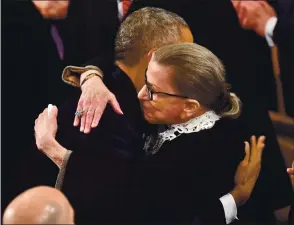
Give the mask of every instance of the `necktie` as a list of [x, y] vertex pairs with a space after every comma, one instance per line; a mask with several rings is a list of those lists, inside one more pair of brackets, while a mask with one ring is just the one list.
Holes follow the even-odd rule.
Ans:
[[121, 0], [122, 4], [122, 15], [123, 19], [124, 17], [128, 11], [129, 8], [132, 2], [131, 0]]
[[56, 26], [54, 25], [52, 25], [51, 28], [51, 34], [57, 47], [58, 52], [60, 59], [63, 59], [64, 54], [64, 50], [63, 43], [58, 31]]

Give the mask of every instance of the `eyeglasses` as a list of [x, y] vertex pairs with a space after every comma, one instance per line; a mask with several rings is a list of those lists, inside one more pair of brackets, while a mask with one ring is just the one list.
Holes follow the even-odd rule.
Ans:
[[173, 97], [184, 98], [188, 98], [190, 97], [180, 95], [172, 94], [164, 92], [159, 92], [152, 90], [151, 85], [147, 80], [147, 69], [145, 72], [145, 83], [147, 90], [149, 100], [153, 101], [153, 95], [156, 94], [161, 94]]

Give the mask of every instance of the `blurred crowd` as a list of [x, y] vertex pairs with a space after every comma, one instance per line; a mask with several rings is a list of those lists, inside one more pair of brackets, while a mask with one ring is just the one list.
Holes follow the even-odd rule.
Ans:
[[[189, 99], [185, 93], [174, 94], [153, 90], [148, 86], [147, 73], [152, 67], [144, 62], [148, 54], [148, 60], [159, 62], [160, 54], [156, 55], [152, 52], [168, 44], [180, 44], [176, 42], [158, 44], [164, 28], [152, 30], [154, 27], [169, 26], [164, 20], [155, 26], [156, 11], [153, 19], [148, 17], [142, 18], [133, 13], [148, 7], [161, 8], [179, 15], [186, 23], [176, 18], [174, 23], [178, 23], [188, 29], [182, 33], [183, 42], [193, 42], [211, 51], [219, 60], [215, 60], [210, 54], [208, 60], [216, 64], [211, 68], [216, 68], [219, 62], [224, 65], [225, 72], [220, 79], [231, 85], [222, 87], [229, 96], [238, 96], [242, 103], [240, 120], [246, 129], [242, 134], [246, 141], [253, 135], [266, 137], [255, 142], [265, 142], [265, 151], [255, 166], [261, 163], [261, 169], [254, 166], [256, 175], [253, 183], [248, 182], [247, 192], [243, 190], [236, 193], [247, 194], [239, 205], [235, 192], [225, 188], [219, 198], [231, 191], [238, 208], [238, 219], [228, 221], [226, 209], [223, 202], [225, 217], [221, 224], [271, 224], [291, 222], [291, 205], [293, 201], [293, 189], [291, 182], [293, 171], [285, 162], [294, 160], [294, 148], [290, 146], [291, 154], [285, 159], [278, 141], [278, 136], [269, 113], [273, 112], [286, 123], [288, 146], [294, 143], [294, 0], [261, 1], [221, 0], [215, 1], [197, 0], [166, 1], [162, 0], [69, 0], [65, 1], [12, 1], [3, 3], [2, 43], [3, 49], [2, 79], [3, 83], [2, 100], [2, 165], [2, 211], [8, 206], [3, 217], [4, 224], [30, 223], [73, 224], [75, 211], [76, 223], [93, 222], [98, 224], [99, 220], [89, 219], [90, 213], [96, 214], [94, 209], [101, 209], [93, 203], [98, 201], [92, 194], [97, 188], [92, 180], [96, 170], [109, 170], [106, 176], [117, 176], [111, 166], [103, 164], [108, 160], [122, 170], [128, 170], [120, 162], [102, 152], [104, 158], [97, 160], [94, 155], [90, 162], [84, 162], [89, 159], [79, 155], [81, 163], [74, 157], [75, 153], [83, 153], [70, 148], [84, 148], [88, 146], [90, 154], [94, 147], [115, 144], [118, 138], [125, 138], [124, 145], [128, 141], [132, 144], [140, 134], [136, 111], [132, 112], [127, 125], [131, 124], [121, 137], [103, 137], [107, 141], [97, 144], [90, 134], [103, 135], [116, 126], [122, 128], [125, 124], [115, 117], [106, 125], [107, 116], [103, 116], [111, 111], [128, 117], [129, 109], [137, 107], [131, 97], [125, 102], [122, 95], [129, 95], [113, 84], [109, 74], [127, 74], [134, 84], [129, 87], [137, 91], [139, 100], [147, 109], [151, 107], [146, 101], [152, 101], [156, 92], [175, 97]], [[55, 139], [58, 125], [58, 131], [56, 139], [62, 147], [58, 146], [62, 155], [55, 156], [45, 149], [45, 139], [52, 130]], [[217, 221], [206, 219], [218, 214], [217, 207], [211, 209], [210, 200], [199, 214], [199, 224], [209, 224]], [[162, 117], [172, 114], [161, 109], [158, 122], [147, 121], [153, 124], [178, 124], [176, 120], [166, 120]], [[228, 122], [224, 129], [223, 141], [233, 133], [235, 126]], [[52, 111], [54, 117], [60, 116], [63, 120], [43, 119], [49, 112], [48, 102], [54, 104]], [[224, 111], [207, 102], [207, 106], [221, 118]], [[192, 51], [206, 52], [204, 49], [182, 45], [177, 51], [196, 48]], [[109, 192], [102, 201], [106, 209], [110, 209], [112, 199], [108, 202]], [[219, 175], [216, 168], [205, 174], [213, 179]], [[145, 73], [145, 80], [136, 78], [134, 69]], [[136, 36], [133, 43], [143, 43], [128, 49], [128, 43], [132, 41], [131, 35]], [[251, 152], [258, 151], [259, 146], [250, 140]], [[142, 53], [142, 60], [133, 64], [123, 60], [140, 59]], [[65, 102], [73, 102], [73, 106], [60, 108]], [[150, 41], [151, 56], [144, 49]], [[171, 54], [176, 54], [176, 46], [173, 50], [162, 49]], [[89, 213], [84, 217], [84, 206], [89, 206]], [[234, 156], [240, 160], [244, 152], [242, 146], [240, 154]], [[224, 147], [237, 146], [230, 140]], [[67, 157], [68, 159], [67, 174], [63, 170]], [[94, 158], [99, 166], [91, 167], [86, 164], [95, 164]], [[127, 86], [127, 81], [121, 79], [119, 83]], [[232, 183], [239, 188], [240, 184], [232, 179]], [[172, 59], [165, 63], [175, 66]], [[54, 186], [57, 178], [57, 189], [45, 186]], [[117, 180], [105, 180], [116, 185]], [[202, 91], [203, 96], [214, 93]], [[138, 27], [145, 21], [147, 27]], [[147, 98], [141, 91], [147, 89]], [[235, 173], [239, 160], [233, 169]], [[190, 148], [188, 144], [182, 148]], [[116, 217], [113, 210], [111, 216]], [[133, 22], [127, 19], [133, 17]], [[161, 184], [159, 177], [157, 182]], [[211, 163], [207, 162], [209, 168]], [[83, 178], [89, 176], [88, 180]]]

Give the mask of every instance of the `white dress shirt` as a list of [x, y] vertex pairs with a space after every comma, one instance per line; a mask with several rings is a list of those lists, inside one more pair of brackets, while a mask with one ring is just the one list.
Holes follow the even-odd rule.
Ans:
[[236, 219], [238, 219], [237, 216], [237, 207], [235, 201], [233, 197], [230, 193], [228, 193], [220, 198], [220, 200], [223, 206], [225, 214], [226, 222], [226, 224], [229, 224]]
[[[124, 15], [123, 14], [123, 4], [121, 0], [117, 0], [118, 8], [118, 17], [121, 21], [122, 20]], [[131, 2], [133, 1], [131, 0], [130, 0]]]
[[275, 44], [272, 39], [273, 35], [273, 32], [278, 20], [277, 17], [271, 17], [267, 22], [265, 26], [265, 37], [267, 42], [270, 47], [274, 47], [275, 45]]

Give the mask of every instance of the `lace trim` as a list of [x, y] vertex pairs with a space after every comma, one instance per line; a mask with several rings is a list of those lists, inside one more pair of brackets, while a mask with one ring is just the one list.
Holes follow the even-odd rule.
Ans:
[[202, 131], [200, 130], [210, 129], [214, 126], [215, 122], [219, 120], [221, 118], [213, 111], [207, 111], [207, 112], [200, 116], [192, 119], [189, 121], [185, 123], [180, 124], [176, 124], [169, 126], [169, 128], [163, 132], [159, 133], [156, 141], [154, 146], [150, 149], [151, 141], [151, 137], [147, 137], [144, 148], [147, 153], [149, 154], [153, 154], [157, 153], [160, 148], [165, 141], [170, 141], [180, 136], [181, 134], [186, 133], [192, 133]]

